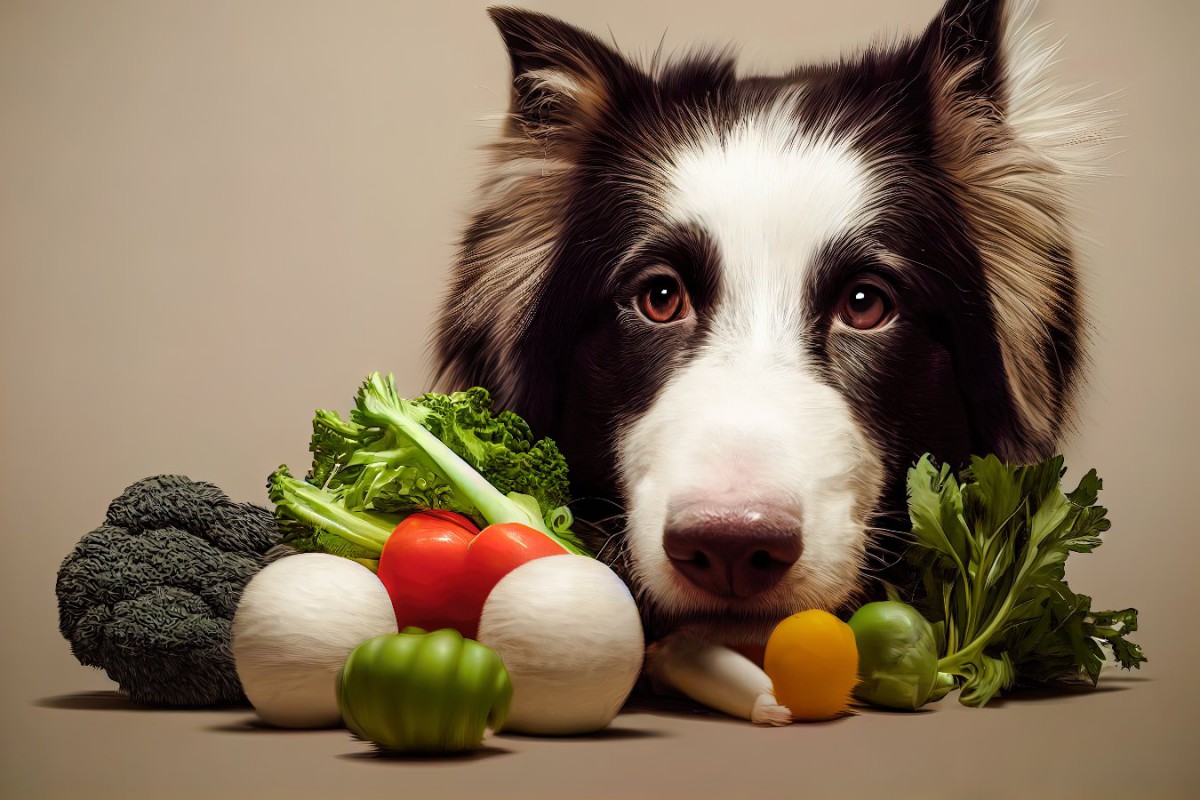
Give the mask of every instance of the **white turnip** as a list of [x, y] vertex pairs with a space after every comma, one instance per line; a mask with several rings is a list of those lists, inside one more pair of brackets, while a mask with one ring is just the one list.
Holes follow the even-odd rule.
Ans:
[[300, 728], [331, 727], [341, 724], [337, 693], [338, 674], [349, 653], [363, 641], [382, 634], [397, 632], [397, 623], [387, 591], [371, 570], [349, 559], [317, 552], [288, 556], [267, 566], [250, 581], [243, 593], [234, 617], [232, 646], [237, 672], [246, 695], [263, 721], [279, 727]]
[[640, 672], [644, 651], [644, 639], [638, 610], [625, 584], [605, 564], [588, 557], [568, 554], [542, 557], [519, 566], [500, 581], [486, 599], [479, 630], [479, 641], [500, 654], [513, 683], [513, 699], [505, 730], [533, 734], [578, 734], [596, 731], [608, 725], [625, 702]]

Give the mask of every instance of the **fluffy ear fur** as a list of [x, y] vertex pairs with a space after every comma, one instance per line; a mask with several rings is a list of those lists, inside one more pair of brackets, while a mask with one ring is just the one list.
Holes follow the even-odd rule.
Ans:
[[954, 84], [953, 89], [965, 95], [987, 97], [998, 103], [1003, 89], [1002, 49], [1005, 32], [1002, 26], [1005, 12], [1006, 0], [949, 0], [925, 33], [926, 53], [930, 60], [929, 67], [935, 70], [944, 70], [939, 77]]
[[512, 97], [510, 123], [519, 129], [510, 132], [542, 137], [550, 135], [574, 123], [581, 123], [601, 112], [610, 96], [610, 80], [618, 80], [627, 67], [622, 57], [591, 34], [549, 16], [518, 9], [493, 7], [487, 12], [499, 29], [510, 58], [512, 69]]
[[1052, 453], [1070, 416], [1083, 353], [1081, 307], [1073, 258], [1069, 198], [1073, 180], [1095, 173], [1108, 125], [1106, 118], [1072, 92], [1055, 88], [1047, 72], [1059, 47], [1043, 40], [1044, 29], [1030, 24], [1033, 0], [950, 0], [922, 37], [918, 50], [932, 99], [936, 157], [950, 180], [951, 189], [976, 242], [989, 284], [1003, 365], [1016, 412], [1011, 429], [991, 432], [992, 449], [1009, 460], [1038, 460]]
[[[563, 214], [560, 205], [569, 194], [567, 183], [588, 132], [619, 88], [646, 78], [619, 54], [592, 35], [544, 14], [509, 8], [493, 8], [488, 11], [501, 34], [512, 64], [512, 100], [501, 138], [490, 147], [490, 157], [472, 223], [461, 240], [459, 264], [442, 307], [437, 338], [440, 369], [435, 385], [442, 390], [480, 384], [489, 387], [502, 407], [518, 406], [521, 384], [539, 380], [535, 375], [520, 376], [514, 362], [518, 341], [538, 305], [537, 290], [553, 260]], [[463, 308], [456, 298], [472, 297], [471, 308]]]

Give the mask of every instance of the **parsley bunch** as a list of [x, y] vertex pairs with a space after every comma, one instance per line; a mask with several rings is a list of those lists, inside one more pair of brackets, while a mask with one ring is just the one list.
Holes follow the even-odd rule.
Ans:
[[1096, 683], [1105, 657], [1100, 645], [1109, 648], [1122, 668], [1136, 668], [1146, 660], [1139, 646], [1125, 638], [1137, 628], [1137, 610], [1092, 611], [1090, 597], [1072, 591], [1065, 580], [1065, 563], [1069, 553], [1091, 552], [1101, 544], [1101, 534], [1111, 528], [1105, 508], [1096, 504], [1102, 483], [1093, 469], [1067, 494], [1060, 487], [1065, 464], [1061, 455], [1032, 466], [1006, 466], [995, 457], [974, 458], [957, 480], [947, 465], [938, 466], [926, 455], [909, 471], [908, 486], [913, 542], [906, 555], [921, 575], [923, 594], [917, 605], [932, 622], [940, 653], [938, 672], [951, 675], [961, 687], [960, 701], [978, 707], [1015, 684]]

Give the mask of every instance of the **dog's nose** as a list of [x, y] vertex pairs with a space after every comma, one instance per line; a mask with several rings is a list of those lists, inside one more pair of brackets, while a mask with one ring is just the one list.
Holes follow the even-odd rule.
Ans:
[[726, 597], [750, 597], [774, 586], [800, 557], [803, 547], [799, 518], [780, 510], [746, 508], [733, 510], [689, 510], [669, 515], [664, 535], [664, 549], [673, 566], [691, 583], [715, 595]]

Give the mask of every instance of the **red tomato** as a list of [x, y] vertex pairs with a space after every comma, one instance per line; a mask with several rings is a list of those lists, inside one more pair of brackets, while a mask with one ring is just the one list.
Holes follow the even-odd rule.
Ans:
[[[528, 526], [518, 523], [505, 523], [487, 527], [469, 543], [464, 579], [462, 585], [464, 590], [463, 607], [472, 615], [476, 629], [488, 595], [498, 582], [511, 571], [522, 564], [540, 557], [563, 554], [567, 552], [562, 546], [542, 533]], [[463, 633], [468, 638], [474, 638], [474, 629], [471, 634]]]
[[381, 552], [377, 573], [389, 594], [400, 628], [413, 625], [430, 631], [448, 627], [457, 629], [466, 622], [459, 613], [458, 584], [465, 569], [468, 546], [479, 530], [466, 516], [438, 510], [415, 513], [404, 519], [394, 530]]
[[539, 557], [561, 554], [567, 551], [543, 533], [517, 522], [489, 526], [481, 532], [464, 516], [448, 511], [427, 511], [411, 515], [399, 524], [382, 550], [377, 574], [388, 590], [400, 629], [410, 625], [432, 630], [449, 627], [458, 630], [464, 637], [473, 638], [476, 634], [484, 603], [497, 582], [517, 566]]

